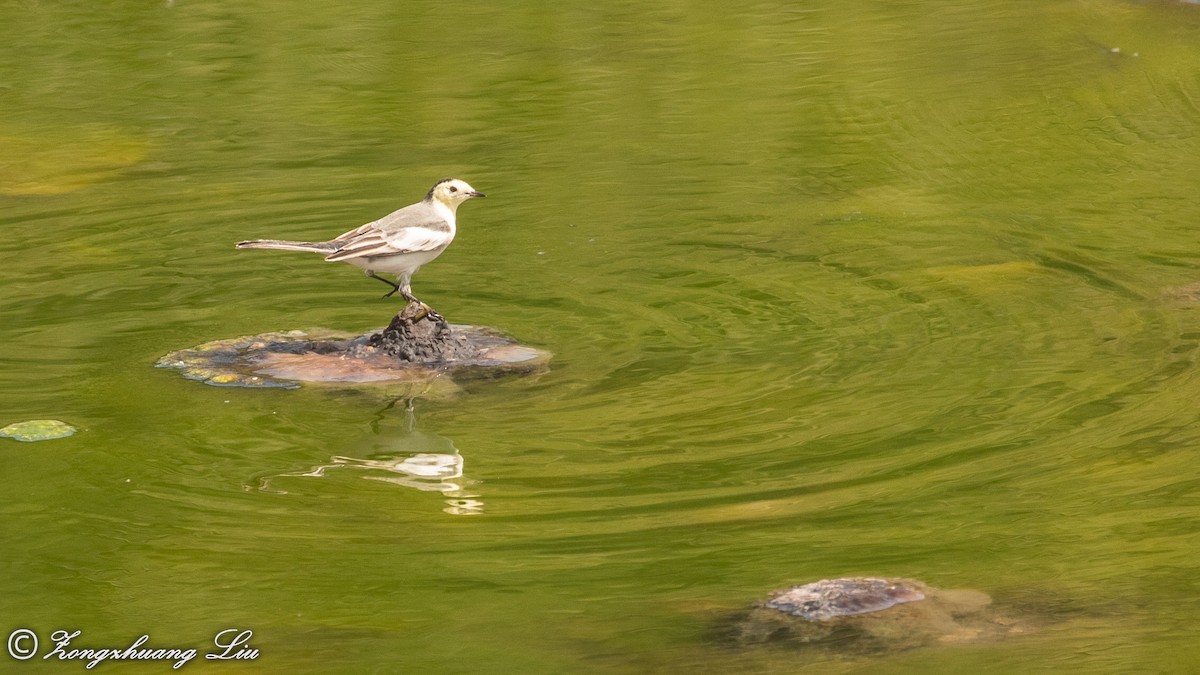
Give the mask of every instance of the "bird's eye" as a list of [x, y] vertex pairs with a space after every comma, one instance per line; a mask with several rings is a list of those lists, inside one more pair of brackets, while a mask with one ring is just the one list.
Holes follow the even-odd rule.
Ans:
[[457, 190], [458, 190], [456, 186], [451, 186], [448, 188], [451, 193], [457, 192]]

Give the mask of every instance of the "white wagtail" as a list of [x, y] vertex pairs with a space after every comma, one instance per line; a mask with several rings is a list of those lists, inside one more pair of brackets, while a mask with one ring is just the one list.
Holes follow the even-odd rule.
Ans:
[[[236, 248], [278, 249], [322, 253], [327, 261], [349, 263], [365, 270], [366, 275], [392, 286], [393, 290], [383, 297], [389, 297], [398, 291], [407, 301], [421, 303], [411, 294], [411, 276], [423, 265], [433, 260], [449, 246], [456, 234], [456, 208], [470, 197], [485, 197], [464, 181], [446, 178], [436, 183], [422, 200], [325, 242], [303, 242], [279, 240], [257, 240], [238, 242]], [[376, 271], [396, 275], [401, 283], [397, 284], [376, 275]], [[436, 314], [429, 310], [429, 314], [437, 318]]]

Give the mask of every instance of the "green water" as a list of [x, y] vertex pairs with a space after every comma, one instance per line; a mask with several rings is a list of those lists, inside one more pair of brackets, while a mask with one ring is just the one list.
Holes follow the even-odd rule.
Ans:
[[[1168, 3], [675, 3], [249, 3], [176, 1], [169, 3], [10, 2], [0, 8], [0, 422], [58, 418], [80, 429], [74, 437], [32, 444], [0, 439], [5, 488], [0, 503], [0, 630], [33, 629], [44, 649], [28, 663], [0, 654], [4, 672], [85, 672], [84, 663], [41, 659], [53, 630], [82, 630], [75, 646], [122, 647], [149, 633], [151, 646], [207, 648], [222, 629], [252, 629], [257, 661], [188, 663], [188, 672], [640, 673], [645, 672], [1193, 672], [1200, 667], [1200, 471], [1199, 282], [1200, 7]], [[442, 176], [460, 176], [490, 196], [462, 206], [456, 243], [414, 278], [414, 291], [454, 321], [495, 326], [556, 356], [542, 377], [481, 383], [407, 403], [382, 390], [259, 391], [204, 386], [151, 366], [164, 353], [210, 340], [291, 328], [371, 329], [398, 307], [356, 269], [296, 253], [233, 250], [246, 237], [325, 239], [414, 201]], [[916, 577], [941, 588], [978, 588], [1038, 619], [1039, 630], [998, 644], [955, 645], [867, 659], [713, 645], [711, 622], [784, 585], [852, 574]], [[395, 464], [431, 452], [462, 473], [442, 480], [404, 475]], [[170, 672], [163, 662], [97, 665], [96, 672]]]

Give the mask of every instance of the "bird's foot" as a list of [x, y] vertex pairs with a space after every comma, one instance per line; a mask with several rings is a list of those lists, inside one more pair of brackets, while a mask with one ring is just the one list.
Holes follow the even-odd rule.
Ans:
[[446, 320], [442, 315], [426, 305], [423, 305], [427, 311], [426, 318], [436, 323], [440, 323], [444, 324], [447, 323]]
[[414, 316], [414, 322], [423, 319], [427, 319], [436, 323], [445, 323], [445, 318], [426, 304], [418, 300], [416, 302], [418, 306], [418, 309]]
[[426, 319], [436, 323], [445, 323], [445, 319], [438, 313], [426, 304], [415, 298], [405, 298], [409, 301], [399, 315], [411, 324]]

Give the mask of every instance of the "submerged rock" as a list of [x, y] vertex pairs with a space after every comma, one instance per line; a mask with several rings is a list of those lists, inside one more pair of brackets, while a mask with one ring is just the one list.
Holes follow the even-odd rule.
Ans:
[[824, 580], [796, 587], [775, 594], [764, 604], [768, 607], [813, 621], [825, 620], [837, 616], [846, 616], [877, 611], [902, 603], [922, 600], [926, 598], [918, 584], [903, 580], [893, 580], [878, 578], [845, 578], [830, 580]]
[[24, 442], [30, 442], [68, 437], [76, 433], [76, 429], [67, 423], [57, 420], [31, 420], [11, 424], [0, 429], [0, 437], [5, 437]]
[[1029, 623], [995, 608], [988, 594], [972, 590], [943, 590], [909, 579], [864, 577], [824, 580], [774, 593], [766, 600], [745, 611], [721, 619], [714, 630], [718, 642], [737, 646], [770, 645], [795, 648], [808, 648], [853, 655], [879, 655], [939, 644], [994, 641], [1029, 630]]
[[1200, 282], [1193, 282], [1188, 284], [1178, 286], [1174, 286], [1163, 289], [1160, 293], [1161, 297], [1169, 304], [1176, 307], [1190, 309], [1200, 306]]
[[373, 382], [426, 382], [448, 373], [457, 379], [483, 378], [506, 374], [525, 374], [543, 371], [551, 355], [547, 352], [519, 344], [501, 333], [486, 327], [447, 324], [443, 318], [430, 318], [423, 307], [413, 302], [397, 315], [386, 329], [357, 336], [333, 331], [296, 331], [272, 333], [215, 341], [165, 355], [155, 365], [180, 370], [185, 377], [218, 386], [298, 388], [302, 382], [366, 383]]

